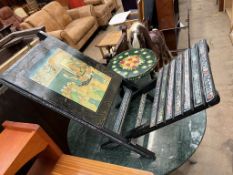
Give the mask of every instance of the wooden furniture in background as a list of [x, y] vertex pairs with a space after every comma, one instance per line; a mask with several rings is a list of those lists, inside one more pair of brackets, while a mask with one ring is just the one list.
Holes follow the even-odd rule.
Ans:
[[113, 48], [111, 53], [108, 53], [104, 55], [104, 59], [106, 59], [107, 65], [111, 59], [118, 54], [120, 54], [120, 53], [129, 49], [129, 47], [127, 35], [127, 27], [125, 26], [121, 26], [122, 33], [120, 38], [118, 42], [114, 48]]
[[17, 4], [17, 1], [15, 0], [1, 0], [0, 3], [0, 7], [7, 6], [11, 6]]
[[233, 0], [224, 0], [224, 9], [226, 12], [230, 20], [231, 27], [230, 32], [230, 38], [233, 44]]
[[218, 4], [219, 11], [223, 11], [224, 9], [224, 0], [217, 0], [217, 4]]
[[121, 0], [123, 7], [124, 11], [128, 11], [133, 9], [137, 9], [137, 1], [135, 0]]
[[232, 25], [230, 33], [230, 37], [232, 44], [233, 42], [233, 25]]
[[0, 73], [4, 72], [10, 66], [14, 63], [15, 63], [17, 58], [23, 55], [19, 53], [22, 53], [24, 54], [27, 53], [22, 51], [28, 51], [28, 49], [23, 48], [28, 45], [31, 45], [28, 47], [32, 47], [37, 43], [33, 41], [32, 40], [36, 38], [36, 33], [37, 35], [38, 31], [43, 31], [45, 30], [44, 27], [39, 27], [37, 28], [36, 28], [20, 31], [13, 32], [9, 34], [0, 40]]
[[119, 31], [111, 31], [113, 32], [109, 32], [105, 35], [104, 36], [101, 41], [97, 43], [96, 47], [98, 47], [99, 48], [102, 55], [104, 58], [105, 54], [103, 48], [105, 48], [108, 52], [109, 53], [110, 53], [113, 47], [117, 45], [121, 37], [122, 33]]
[[138, 16], [139, 19], [142, 23], [144, 21], [145, 17], [144, 4], [144, 0], [138, 0], [137, 2]]
[[138, 21], [143, 23], [145, 20], [145, 10], [144, 12], [145, 5], [144, 7], [145, 1], [143, 0], [138, 0], [137, 3], [137, 9], [132, 10], [130, 11], [119, 13], [115, 15], [114, 16], [111, 20], [110, 19], [109, 25], [122, 25], [130, 27], [134, 22], [138, 22]]
[[6, 36], [12, 32], [11, 29], [11, 25], [9, 25], [11, 24], [7, 25], [1, 28], [0, 31], [0, 39], [1, 39]]
[[39, 10], [40, 10], [39, 7], [39, 5], [36, 0], [26, 0], [27, 5], [29, 9], [29, 14], [32, 14]]
[[38, 156], [27, 174], [30, 175], [40, 175], [51, 174], [53, 175], [58, 174], [63, 175], [68, 174], [85, 175], [98, 175], [102, 174], [107, 175], [153, 175], [152, 173], [145, 171], [134, 169], [97, 161], [87, 159], [63, 154], [63, 153], [60, 149], [46, 133], [40, 126], [36, 124], [22, 123], [17, 122], [5, 121], [3, 124], [4, 129], [0, 135], [0, 159], [1, 163], [0, 170], [0, 174], [9, 175], [15, 174], [23, 165], [36, 156]]
[[171, 29], [172, 30], [167, 30], [163, 32], [165, 36], [166, 42], [170, 50], [175, 50], [177, 49], [178, 35], [178, 31], [173, 29], [179, 26], [179, 1], [177, 0], [155, 0], [156, 9], [157, 13], [157, 17], [158, 29], [161, 30], [167, 29]]
[[232, 8], [233, 2], [232, 4], [233, 1], [231, 0], [224, 0], [224, 9], [226, 12], [230, 20], [232, 21]]

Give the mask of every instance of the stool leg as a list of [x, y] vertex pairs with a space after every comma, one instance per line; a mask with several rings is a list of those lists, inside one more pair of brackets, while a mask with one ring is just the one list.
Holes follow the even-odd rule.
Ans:
[[99, 47], [100, 51], [102, 55], [103, 58], [104, 56], [103, 48], [101, 47]]

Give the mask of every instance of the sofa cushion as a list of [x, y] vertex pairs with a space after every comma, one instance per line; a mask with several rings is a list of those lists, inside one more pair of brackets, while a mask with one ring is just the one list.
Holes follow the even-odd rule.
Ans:
[[56, 30], [62, 29], [62, 27], [49, 15], [46, 11], [40, 10], [29, 17], [25, 19], [25, 23], [26, 22], [33, 26], [34, 27], [45, 26], [47, 32], [53, 31]]
[[54, 1], [52, 1], [52, 2], [43, 7], [42, 10], [45, 10], [59, 25], [64, 29], [72, 20], [71, 16], [68, 13], [58, 2]]
[[24, 22], [20, 23], [20, 28], [23, 30], [33, 28], [35, 26], [33, 26], [27, 22]]
[[87, 16], [89, 17], [85, 17], [77, 19], [73, 21], [68, 25], [66, 26], [65, 30], [70, 37], [72, 38], [75, 43], [79, 42], [82, 38], [96, 23], [96, 21], [94, 17], [92, 16]]

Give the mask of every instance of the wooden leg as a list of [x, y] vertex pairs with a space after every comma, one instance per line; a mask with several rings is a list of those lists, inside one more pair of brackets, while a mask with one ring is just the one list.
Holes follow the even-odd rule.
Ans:
[[110, 52], [111, 54], [111, 46], [106, 46], [106, 48], [109, 54]]
[[104, 58], [104, 54], [103, 49], [102, 47], [99, 47], [101, 53], [103, 58]]
[[224, 0], [218, 0], [219, 11], [223, 11], [224, 7]]

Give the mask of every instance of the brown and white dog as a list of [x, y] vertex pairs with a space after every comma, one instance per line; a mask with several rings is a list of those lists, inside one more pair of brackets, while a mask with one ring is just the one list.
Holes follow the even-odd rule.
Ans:
[[172, 56], [166, 44], [165, 39], [163, 33], [156, 29], [151, 30], [153, 31], [148, 31], [148, 30], [143, 24], [139, 22], [134, 22], [136, 23], [133, 23], [129, 30], [129, 37], [128, 39], [130, 48], [147, 48], [152, 50], [155, 54], [157, 56], [158, 62], [156, 69], [157, 70], [163, 66], [165, 64], [166, 64], [171, 61], [172, 57]]

